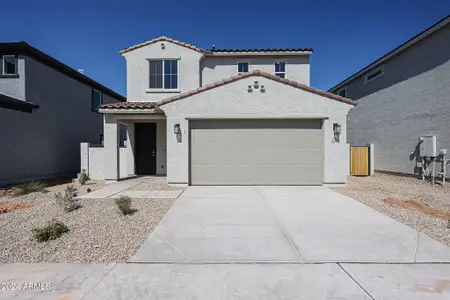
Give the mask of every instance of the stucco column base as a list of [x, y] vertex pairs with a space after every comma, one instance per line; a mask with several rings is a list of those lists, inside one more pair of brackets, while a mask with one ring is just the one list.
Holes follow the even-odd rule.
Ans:
[[104, 156], [105, 178], [106, 181], [115, 181], [119, 180], [119, 158], [119, 125], [115, 117], [112, 115], [104, 114]]

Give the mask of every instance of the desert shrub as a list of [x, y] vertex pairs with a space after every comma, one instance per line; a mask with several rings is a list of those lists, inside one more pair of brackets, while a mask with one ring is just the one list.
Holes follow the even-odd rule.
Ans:
[[79, 183], [82, 185], [84, 185], [88, 180], [89, 182], [90, 178], [88, 174], [85, 172], [87, 171], [83, 169], [79, 177]]
[[71, 212], [81, 207], [77, 199], [74, 199], [76, 196], [77, 189], [72, 185], [68, 185], [65, 190], [64, 196], [60, 193], [56, 193], [55, 197], [57, 202], [60, 207], [62, 207], [65, 212]]
[[52, 220], [52, 221], [48, 223], [48, 224], [41, 228], [37, 228], [33, 229], [33, 236], [36, 241], [40, 243], [45, 241], [57, 239], [59, 237], [64, 233], [68, 232], [69, 230], [67, 226], [63, 223], [57, 220]]
[[122, 213], [123, 215], [127, 215], [132, 213], [133, 211], [131, 208], [131, 198], [128, 196], [120, 196], [115, 202]]
[[19, 185], [16, 189], [16, 191], [12, 194], [15, 196], [19, 196], [29, 194], [35, 192], [46, 192], [45, 187], [47, 186], [41, 181], [32, 181]]

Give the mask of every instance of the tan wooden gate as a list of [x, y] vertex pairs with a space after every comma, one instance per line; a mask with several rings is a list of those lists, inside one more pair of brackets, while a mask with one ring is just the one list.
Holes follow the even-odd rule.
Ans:
[[369, 147], [367, 146], [351, 146], [350, 149], [350, 175], [355, 176], [368, 176], [369, 174]]

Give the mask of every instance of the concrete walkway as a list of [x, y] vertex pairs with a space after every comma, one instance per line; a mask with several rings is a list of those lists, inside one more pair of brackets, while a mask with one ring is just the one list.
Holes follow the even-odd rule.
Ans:
[[141, 198], [164, 199], [173, 199], [178, 197], [183, 191], [182, 189], [176, 190], [165, 190], [161, 189], [155, 190], [151, 189], [133, 190], [128, 190], [144, 182], [149, 181], [161, 181], [161, 179], [157, 177], [150, 177], [139, 177], [125, 180], [114, 183], [109, 184], [95, 191], [77, 197], [77, 199], [98, 199], [113, 198], [117, 198], [121, 196], [128, 196], [132, 198]]
[[0, 299], [35, 300], [70, 300], [81, 299], [85, 300], [164, 299], [185, 299], [208, 300], [214, 299], [271, 300], [297, 299], [302, 300], [338, 299], [437, 300], [450, 300], [450, 264], [346, 264], [326, 263], [324, 264], [137, 264], [102, 265], [98, 264], [0, 264]]
[[189, 187], [181, 196], [131, 260], [133, 262], [199, 263], [256, 262], [293, 262], [348, 262], [381, 263], [450, 262], [450, 248], [348, 197], [323, 187]]

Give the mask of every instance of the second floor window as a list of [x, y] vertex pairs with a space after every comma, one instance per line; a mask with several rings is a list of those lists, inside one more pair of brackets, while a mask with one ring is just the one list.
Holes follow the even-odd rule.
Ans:
[[285, 78], [286, 74], [286, 63], [284, 62], [275, 62], [275, 75], [281, 77], [281, 78]]
[[342, 89], [337, 91], [336, 94], [337, 95], [345, 98], [346, 96], [347, 98], [347, 88], [345, 87], [343, 88]]
[[151, 60], [150, 64], [149, 89], [178, 89], [178, 60]]
[[240, 74], [247, 73], [249, 70], [249, 63], [247, 62], [238, 62], [237, 67], [238, 65], [238, 74]]
[[16, 75], [17, 73], [17, 58], [13, 55], [6, 55], [2, 57], [2, 71], [4, 75]]
[[97, 112], [98, 112], [98, 110], [103, 101], [102, 93], [100, 91], [93, 89], [92, 88], [91, 95], [91, 110]]

